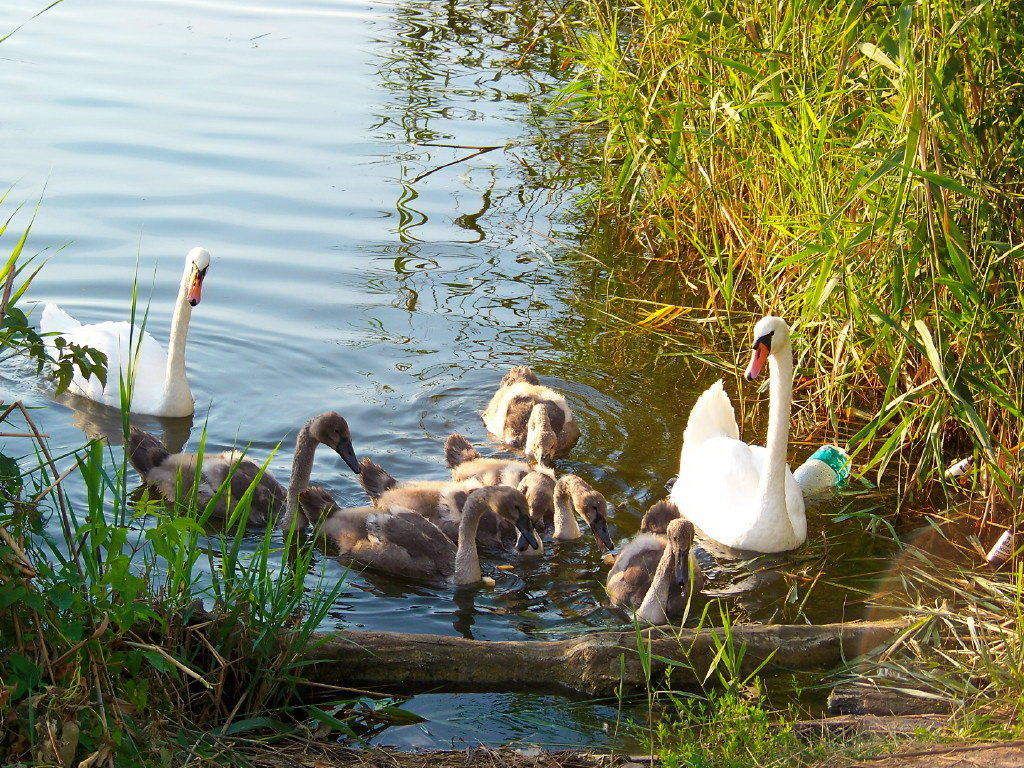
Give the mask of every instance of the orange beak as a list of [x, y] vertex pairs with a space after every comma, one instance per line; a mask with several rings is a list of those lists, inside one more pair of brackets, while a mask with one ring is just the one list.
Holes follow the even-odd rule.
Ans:
[[770, 353], [769, 349], [763, 342], [757, 342], [753, 349], [752, 357], [745, 374], [747, 380], [752, 381], [760, 374]]
[[202, 284], [205, 274], [205, 270], [201, 271], [197, 270], [194, 274], [192, 280], [188, 293], [188, 302], [193, 307], [199, 304], [201, 300], [201, 294]]

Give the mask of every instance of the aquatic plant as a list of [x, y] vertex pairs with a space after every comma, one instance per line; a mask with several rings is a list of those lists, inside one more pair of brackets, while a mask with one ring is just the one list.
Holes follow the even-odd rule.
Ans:
[[580, 0], [587, 22], [567, 28], [578, 76], [562, 95], [562, 104], [593, 129], [599, 158], [590, 202], [602, 221], [616, 222], [623, 254], [607, 268], [635, 273], [640, 257], [646, 274], [675, 272], [675, 280], [647, 280], [654, 290], [636, 310], [620, 304], [623, 318], [664, 333], [713, 316], [722, 332], [743, 332], [749, 315], [772, 311], [794, 321], [805, 431], [848, 442], [860, 472], [925, 490], [942, 482], [941, 467], [973, 453], [985, 467], [986, 487], [1005, 497], [1021, 474], [1017, 459], [1022, 425], [1024, 263], [1019, 257], [1024, 176], [1021, 97], [1022, 8], [1008, 0], [978, 4], [955, 1], [874, 5], [859, 1], [790, 3], [645, 0], [627, 4]]

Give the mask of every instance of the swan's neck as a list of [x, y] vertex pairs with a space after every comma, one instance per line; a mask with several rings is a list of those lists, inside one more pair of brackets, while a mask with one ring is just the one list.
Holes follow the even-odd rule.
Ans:
[[666, 611], [675, 564], [672, 544], [666, 544], [649, 588], [637, 612], [639, 617], [652, 624], [663, 624], [667, 619]]
[[304, 529], [308, 523], [304, 516], [299, 511], [299, 496], [308, 486], [312, 471], [314, 455], [318, 443], [312, 434], [307, 423], [298, 433], [287, 494], [286, 511], [279, 523], [279, 527], [286, 531], [291, 527], [293, 519], [298, 515], [296, 529]]
[[553, 537], [557, 540], [577, 540], [582, 535], [572, 505], [570, 493], [564, 492], [555, 494], [554, 505], [555, 509]]
[[191, 414], [194, 401], [188, 383], [185, 365], [185, 355], [187, 335], [192, 308], [188, 300], [188, 295], [193, 268], [189, 264], [183, 273], [172, 321], [168, 345], [168, 355], [164, 386], [164, 401], [166, 405], [180, 405], [178, 409]]
[[455, 562], [454, 581], [455, 585], [467, 585], [474, 584], [480, 581], [482, 576], [476, 538], [480, 519], [485, 510], [483, 503], [478, 499], [474, 498], [463, 510], [458, 532], [458, 542]]
[[769, 414], [767, 435], [765, 447], [767, 452], [766, 460], [758, 486], [759, 505], [762, 513], [777, 514], [788, 520], [786, 513], [785, 477], [787, 468], [787, 452], [793, 382], [793, 370], [792, 349], [788, 347], [769, 358]]

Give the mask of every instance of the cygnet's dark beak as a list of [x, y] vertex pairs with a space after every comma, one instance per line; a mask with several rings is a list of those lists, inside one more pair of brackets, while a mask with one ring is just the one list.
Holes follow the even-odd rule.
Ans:
[[350, 441], [344, 441], [335, 449], [338, 454], [351, 469], [355, 474], [360, 474], [360, 466], [352, 445]]
[[528, 516], [524, 514], [519, 516], [515, 523], [519, 533], [517, 540], [517, 550], [521, 552], [526, 550], [526, 546], [521, 546], [521, 544], [527, 544], [534, 549], [539, 549], [539, 544], [532, 527], [532, 523]]
[[607, 523], [605, 517], [599, 517], [593, 522], [588, 522], [593, 532], [597, 538], [603, 550], [608, 551], [614, 549], [614, 544], [611, 539], [607, 527]]
[[677, 585], [683, 585], [689, 582], [691, 577], [690, 568], [690, 555], [689, 550], [684, 550], [680, 549], [677, 553], [675, 560], [675, 577]]

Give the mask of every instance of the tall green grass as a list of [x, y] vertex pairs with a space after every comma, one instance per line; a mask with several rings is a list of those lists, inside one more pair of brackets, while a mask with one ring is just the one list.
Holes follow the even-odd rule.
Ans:
[[[226, 486], [204, 507], [186, 493], [174, 505], [152, 500], [145, 489], [132, 490], [124, 454], [96, 440], [64, 456], [53, 457], [29, 410], [17, 402], [0, 405], [0, 423], [7, 439], [0, 453], [0, 712], [0, 757], [15, 763], [58, 765], [164, 765], [198, 763], [238, 764], [254, 740], [331, 731], [356, 738], [355, 723], [377, 728], [401, 709], [366, 706], [359, 695], [332, 690], [312, 701], [303, 676], [303, 655], [338, 594], [339, 578], [306, 588], [315, 557], [312, 547], [288, 537], [281, 544], [269, 522], [253, 555], [243, 551], [252, 489], [233, 502], [232, 519], [218, 532], [210, 533], [210, 516]], [[18, 264], [28, 231], [24, 232], [2, 272], [0, 355], [25, 355], [42, 365], [50, 363], [39, 337], [16, 304], [31, 280]], [[65, 344], [57, 364], [69, 380], [73, 366], [88, 372], [105, 362], [84, 350], [68, 353]], [[63, 486], [68, 482], [82, 483], [84, 503], [72, 504]], [[131, 395], [131, 366], [120, 386], [125, 407]]]
[[636, 253], [671, 261], [680, 272], [673, 288], [643, 298], [699, 314], [724, 313], [744, 343], [750, 317], [771, 311], [787, 317], [796, 329], [802, 428], [849, 442], [860, 470], [900, 486], [929, 487], [949, 462], [973, 453], [986, 468], [986, 481], [1006, 498], [1021, 475], [1017, 458], [1022, 439], [1024, 366], [1024, 272], [1020, 239], [1024, 185], [1023, 7], [1011, 1], [894, 3], [740, 0], [639, 0], [627, 4], [580, 0], [585, 23], [571, 29], [577, 78], [562, 94], [564, 105], [597, 130], [600, 159], [592, 201], [599, 214], [620, 224], [623, 271], [636, 271]]

